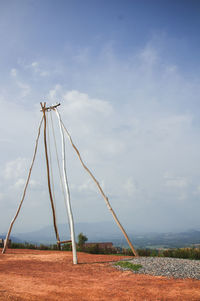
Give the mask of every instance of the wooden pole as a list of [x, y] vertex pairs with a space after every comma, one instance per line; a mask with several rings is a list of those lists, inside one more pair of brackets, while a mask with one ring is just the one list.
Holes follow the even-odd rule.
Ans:
[[63, 127], [72, 145], [72, 146], [76, 152], [81, 163], [84, 168], [89, 174], [92, 178], [93, 180], [96, 184], [100, 192], [103, 197], [108, 208], [111, 212], [111, 215], [112, 213], [114, 219], [125, 237], [134, 255], [138, 257], [138, 253], [137, 252], [133, 246], [125, 230], [119, 221], [116, 215], [109, 202], [108, 198], [105, 194], [99, 183], [96, 179], [92, 173], [87, 167], [84, 163], [82, 159], [78, 150], [74, 144], [70, 135], [68, 131], [65, 127], [62, 121], [61, 122]]
[[48, 153], [47, 146], [46, 129], [46, 103], [43, 104], [41, 103], [40, 102], [43, 114], [44, 122], [44, 137], [45, 155], [46, 161], [47, 173], [48, 187], [50, 200], [52, 209], [53, 219], [54, 228], [57, 240], [58, 249], [60, 250], [61, 248], [60, 244], [60, 240], [57, 226], [56, 219], [55, 209], [52, 195], [51, 186], [50, 175], [49, 166]]
[[70, 199], [70, 194], [69, 187], [67, 179], [66, 166], [66, 165], [65, 144], [63, 128], [61, 122], [60, 116], [56, 108], [55, 107], [55, 111], [59, 121], [60, 130], [62, 141], [62, 154], [63, 172], [64, 184], [65, 188], [67, 204], [68, 213], [70, 226], [71, 236], [72, 245], [73, 259], [73, 263], [76, 264], [77, 264], [77, 259], [76, 244], [75, 237], [74, 224], [72, 211]]
[[15, 221], [17, 218], [23, 203], [26, 193], [26, 192], [29, 182], [32, 170], [36, 155], [38, 146], [38, 144], [40, 133], [41, 126], [43, 121], [43, 116], [39, 126], [38, 133], [36, 140], [35, 149], [34, 148], [34, 153], [31, 165], [29, 171], [27, 180], [25, 186], [21, 201], [18, 208], [16, 213], [12, 221], [11, 222], [6, 238], [4, 245], [4, 247], [2, 251], [2, 253], [3, 255], [6, 251], [8, 244], [11, 231]]

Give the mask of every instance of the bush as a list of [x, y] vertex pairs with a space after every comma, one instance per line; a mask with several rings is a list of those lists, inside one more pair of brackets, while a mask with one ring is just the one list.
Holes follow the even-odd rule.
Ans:
[[52, 249], [48, 246], [41, 244], [40, 245], [38, 248], [40, 250], [49, 250]]
[[122, 254], [128, 256], [134, 256], [134, 255], [131, 249], [129, 248], [125, 248], [122, 250]]
[[78, 246], [81, 250], [83, 248], [85, 243], [88, 239], [87, 236], [86, 236], [81, 232], [78, 236]]
[[151, 252], [150, 249], [138, 249], [137, 251], [139, 256], [143, 256], [146, 257], [151, 256]]
[[83, 250], [91, 254], [101, 254], [99, 253], [104, 254], [104, 250], [99, 248], [99, 246], [100, 245], [96, 244], [95, 245], [87, 247], [86, 246]]
[[17, 249], [25, 249], [25, 244], [21, 243], [18, 243], [12, 242], [10, 246], [10, 248]]
[[12, 242], [10, 246], [10, 248], [17, 249], [37, 249], [37, 246], [36, 245], [25, 242], [26, 243], [18, 243]]
[[62, 248], [63, 251], [72, 251], [72, 243], [67, 243], [63, 245]]
[[49, 249], [54, 250], [59, 250], [58, 247], [58, 245], [56, 244], [52, 244], [54, 245], [50, 245], [49, 248]]
[[[152, 249], [154, 250], [148, 249], [138, 249], [137, 251], [139, 256], [150, 256], [169, 257], [176, 258], [191, 259], [200, 260], [200, 248], [179, 248], [177, 249], [172, 249], [160, 250]], [[117, 254], [118, 252], [117, 248], [100, 248], [98, 244], [98, 243], [91, 246], [87, 246], [78, 244], [77, 247], [77, 251], [88, 252], [86, 253], [97, 254]], [[24, 242], [26, 243], [19, 243], [11, 242], [10, 248], [17, 249], [27, 249], [50, 250], [58, 250], [57, 244], [54, 244], [49, 246], [42, 244], [39, 246], [30, 243]], [[133, 256], [132, 250], [129, 248], [125, 248], [121, 250], [120, 251], [121, 255]], [[71, 251], [72, 249], [72, 245], [71, 243], [67, 243], [62, 246], [62, 250], [67, 251]], [[84, 239], [87, 237], [80, 233], [82, 235]]]
[[163, 251], [164, 258], [165, 257], [179, 258], [188, 259], [193, 259], [200, 260], [200, 249], [194, 248], [180, 248], [178, 249], [170, 249]]

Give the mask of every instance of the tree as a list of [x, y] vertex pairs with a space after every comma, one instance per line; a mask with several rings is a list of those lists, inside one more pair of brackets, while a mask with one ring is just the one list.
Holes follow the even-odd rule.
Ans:
[[78, 245], [81, 249], [83, 247], [85, 243], [88, 239], [87, 236], [86, 236], [81, 232], [78, 236]]

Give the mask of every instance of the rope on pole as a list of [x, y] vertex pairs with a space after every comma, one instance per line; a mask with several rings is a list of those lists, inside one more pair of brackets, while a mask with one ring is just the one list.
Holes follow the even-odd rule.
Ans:
[[[119, 221], [116, 215], [109, 202], [108, 198], [105, 194], [99, 183], [92, 173], [84, 163], [79, 152], [77, 148], [74, 144], [70, 135], [68, 131], [61, 120], [61, 122], [62, 126], [66, 133], [70, 141], [72, 146], [76, 152], [81, 163], [84, 168], [89, 174], [93, 180], [96, 184], [100, 192], [103, 197], [108, 208], [111, 212], [113, 216], [114, 219], [125, 237], [132, 251], [135, 256], [138, 256], [138, 254], [134, 247], [133, 246], [125, 230]], [[55, 110], [58, 112], [56, 108]]]
[[29, 182], [31, 175], [32, 170], [34, 163], [37, 151], [39, 138], [40, 134], [40, 131], [44, 117], [42, 117], [42, 118], [39, 125], [37, 139], [36, 137], [36, 142], [34, 152], [32, 162], [29, 171], [27, 179], [23, 193], [22, 198], [16, 213], [12, 221], [11, 222], [6, 238], [4, 245], [4, 247], [2, 251], [2, 255], [3, 254], [5, 253], [7, 248], [10, 235], [13, 226], [15, 221], [17, 218], [23, 203], [26, 193], [26, 192]]

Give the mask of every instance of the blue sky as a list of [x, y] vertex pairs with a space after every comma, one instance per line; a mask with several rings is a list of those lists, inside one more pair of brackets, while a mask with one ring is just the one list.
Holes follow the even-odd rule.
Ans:
[[[32, 154], [38, 124], [41, 116], [39, 102], [45, 100], [49, 103], [61, 102], [60, 112], [66, 125], [69, 129], [85, 160], [94, 172], [108, 195], [113, 206], [123, 223], [133, 231], [173, 231], [200, 227], [199, 221], [200, 175], [199, 167], [200, 129], [199, 117], [200, 73], [199, 55], [200, 51], [200, 2], [192, 0], [188, 1], [99, 1], [22, 1], [0, 1], [0, 103], [1, 107], [0, 134], [1, 147], [0, 200], [0, 213], [5, 212], [0, 220], [0, 229], [5, 232], [19, 202]], [[72, 202], [76, 221], [110, 220], [112, 218], [100, 197], [96, 195], [96, 189], [81, 169], [71, 153], [69, 148], [69, 175], [72, 194]], [[50, 223], [51, 219], [45, 179], [45, 166], [41, 168], [43, 160], [43, 150], [41, 141], [37, 165], [34, 170], [31, 187], [15, 230], [20, 231], [39, 228]], [[58, 204], [58, 214], [62, 223], [65, 219], [62, 206]], [[39, 218], [30, 220], [30, 214]]]
[[[16, 58], [23, 55], [27, 59], [38, 58], [46, 56], [50, 58], [54, 58], [59, 55], [64, 55], [67, 47], [81, 48], [90, 47], [94, 50], [94, 55], [96, 55], [104, 44], [111, 41], [115, 44], [117, 55], [123, 57], [132, 53], [133, 49], [137, 49], [144, 46], [149, 39], [156, 34], [162, 34], [170, 39], [179, 42], [180, 45], [172, 43], [167, 45], [166, 57], [173, 58], [183, 63], [183, 60], [187, 60], [190, 52], [190, 61], [194, 62], [193, 55], [198, 54], [200, 43], [199, 32], [198, 30], [200, 23], [199, 19], [200, 7], [199, 1], [107, 1], [97, 1], [8, 1], [7, 2], [1, 1], [1, 31], [3, 54], [15, 63]], [[178, 55], [177, 50], [182, 50]]]

